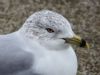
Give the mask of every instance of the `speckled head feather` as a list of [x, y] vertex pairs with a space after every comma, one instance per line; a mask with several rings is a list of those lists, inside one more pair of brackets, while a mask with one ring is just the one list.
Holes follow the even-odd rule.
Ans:
[[[72, 37], [74, 33], [73, 32], [70, 26], [70, 23], [61, 15], [55, 12], [47, 10], [43, 10], [38, 12], [37, 12], [31, 15], [26, 21], [20, 30], [21, 30], [22, 34], [23, 34], [27, 35], [28, 33], [28, 37], [29, 36], [33, 38], [37, 37], [38, 38], [43, 38], [41, 39], [46, 38], [47, 38], [51, 39], [52, 37], [55, 38], [70, 37]], [[54, 33], [51, 33], [47, 32], [46, 28], [49, 28], [54, 30]]]

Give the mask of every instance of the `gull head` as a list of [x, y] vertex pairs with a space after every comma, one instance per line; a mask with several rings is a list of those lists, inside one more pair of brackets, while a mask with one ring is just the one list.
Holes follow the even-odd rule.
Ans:
[[65, 48], [69, 46], [71, 44], [75, 44], [80, 46], [81, 47], [88, 47], [88, 45], [85, 40], [81, 39], [80, 37], [76, 36], [72, 30], [71, 26], [67, 19], [65, 18], [61, 15], [55, 12], [47, 10], [44, 10], [37, 12], [31, 15], [25, 22], [21, 29], [20, 28], [21, 34], [22, 34], [26, 37], [30, 38], [32, 40], [36, 40], [42, 45], [48, 48], [52, 49]]

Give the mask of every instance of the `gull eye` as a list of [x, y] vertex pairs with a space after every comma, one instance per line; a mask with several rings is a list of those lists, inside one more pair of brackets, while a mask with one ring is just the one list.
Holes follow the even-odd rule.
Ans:
[[46, 28], [46, 29], [49, 33], [53, 33], [54, 31], [54, 30], [50, 28]]

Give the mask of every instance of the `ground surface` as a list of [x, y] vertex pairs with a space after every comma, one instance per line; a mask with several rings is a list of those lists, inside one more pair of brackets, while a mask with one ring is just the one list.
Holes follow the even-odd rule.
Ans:
[[0, 34], [6, 34], [14, 31], [20, 28], [22, 24], [23, 24], [27, 17], [36, 11], [43, 9], [48, 9], [53, 10], [65, 16], [73, 25], [73, 30], [78, 34], [87, 39], [88, 43], [89, 41], [91, 45], [91, 48], [88, 50], [84, 49], [76, 48], [76, 52], [78, 57], [79, 67], [78, 71], [78, 75], [100, 75], [100, 0], [0, 0]]

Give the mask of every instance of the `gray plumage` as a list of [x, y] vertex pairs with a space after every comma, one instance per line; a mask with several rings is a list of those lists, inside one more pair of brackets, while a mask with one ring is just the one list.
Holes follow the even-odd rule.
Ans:
[[27, 52], [24, 50], [23, 49], [21, 46], [23, 45], [23, 42], [21, 40], [17, 40], [18, 38], [15, 34], [17, 33], [11, 33], [13, 34], [9, 34], [5, 36], [5, 35], [0, 36], [0, 42], [3, 42], [1, 43], [0, 44], [0, 75], [2, 75], [38, 75], [34, 73], [34, 74], [33, 73], [32, 71], [31, 73], [31, 67], [33, 64], [34, 59], [32, 53]]

